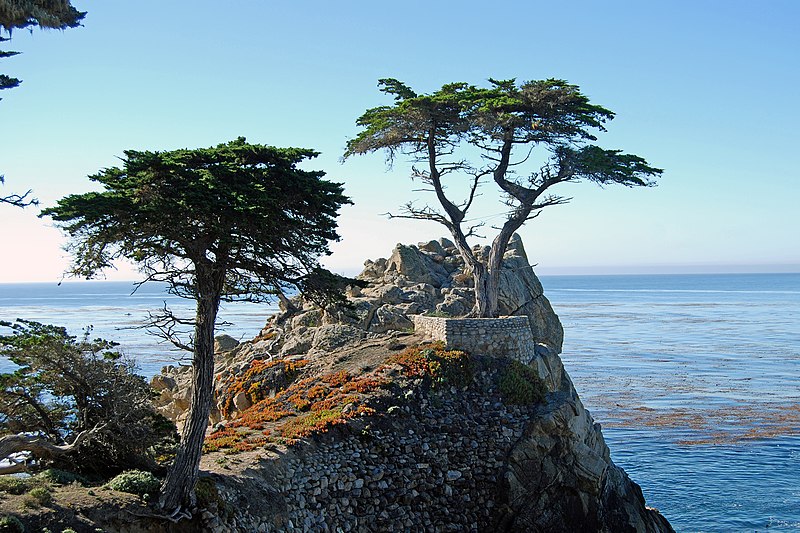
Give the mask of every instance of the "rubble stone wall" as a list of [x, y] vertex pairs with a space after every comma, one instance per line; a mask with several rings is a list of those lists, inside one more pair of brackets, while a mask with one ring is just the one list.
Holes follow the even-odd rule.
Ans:
[[495, 318], [447, 318], [417, 315], [413, 315], [412, 319], [415, 325], [415, 330], [424, 333], [433, 339], [443, 341], [447, 346], [474, 354], [502, 357], [511, 357], [528, 362], [535, 357], [535, 343], [527, 316], [514, 316]]

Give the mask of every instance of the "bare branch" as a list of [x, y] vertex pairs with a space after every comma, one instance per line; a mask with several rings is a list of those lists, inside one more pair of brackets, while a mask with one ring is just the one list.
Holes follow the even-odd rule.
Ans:
[[[148, 319], [144, 324], [137, 326], [131, 326], [130, 329], [145, 329], [149, 333], [170, 343], [179, 349], [190, 352], [194, 352], [194, 343], [192, 337], [188, 332], [179, 330], [178, 326], [186, 326], [195, 327], [196, 321], [181, 318], [177, 316], [170, 310], [165, 302], [162, 310], [158, 313], [148, 312]], [[189, 334], [189, 341], [185, 342], [181, 341], [179, 335], [186, 335]]]
[[[104, 429], [107, 425], [103, 424], [90, 429], [80, 432], [75, 438], [71, 444], [63, 445], [57, 445], [46, 438], [38, 435], [17, 434], [0, 437], [0, 457], [7, 458], [14, 454], [28, 452], [37, 458], [50, 459], [75, 451], [91, 437]], [[0, 470], [0, 474], [4, 474], [22, 471], [11, 465], [8, 471]]]
[[464, 235], [465, 238], [474, 237], [480, 238], [484, 238], [484, 235], [478, 234], [476, 230], [480, 228], [485, 226], [485, 222], [480, 222], [480, 223], [469, 227], [467, 231]]

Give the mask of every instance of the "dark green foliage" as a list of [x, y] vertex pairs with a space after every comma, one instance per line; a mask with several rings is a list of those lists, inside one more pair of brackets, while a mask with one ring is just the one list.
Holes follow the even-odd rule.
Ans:
[[52, 442], [59, 444], [83, 431], [102, 425], [104, 429], [74, 452], [60, 460], [66, 466], [87, 473], [104, 474], [135, 465], [149, 464], [147, 449], [175, 432], [174, 427], [152, 408], [149, 402], [153, 392], [143, 378], [134, 374], [132, 365], [115, 351], [115, 344], [101, 339], [90, 339], [88, 330], [81, 339], [68, 334], [64, 328], [19, 319], [16, 323], [0, 322], [0, 326], [10, 329], [11, 334], [0, 336], [0, 354], [20, 367], [12, 373], [0, 374], [0, 434], [35, 433], [46, 435]]
[[53, 468], [49, 468], [39, 473], [35, 477], [49, 483], [56, 485], [68, 485], [76, 482], [82, 485], [88, 484], [88, 480], [84, 477], [75, 473], [63, 470]]
[[35, 482], [40, 480], [34, 480], [31, 478], [21, 478], [7, 475], [5, 476], [0, 476], [0, 493], [4, 492], [9, 494], [18, 495], [23, 494], [35, 486]]
[[[0, 74], [0, 90], [14, 88], [18, 86], [22, 82], [17, 78], [8, 77], [10, 76], [4, 74]], [[0, 52], [0, 58], [5, 57], [12, 55], [12, 53], [6, 52]]]
[[[629, 186], [649, 186], [662, 171], [649, 165], [641, 157], [599, 147], [591, 143], [597, 140], [595, 133], [605, 131], [604, 124], [615, 116], [610, 110], [591, 103], [578, 87], [557, 79], [538, 80], [519, 83], [515, 80], [489, 80], [489, 87], [479, 87], [465, 83], [451, 83], [430, 94], [418, 94], [397, 79], [381, 79], [380, 90], [394, 97], [394, 104], [369, 109], [357, 120], [360, 133], [348, 142], [344, 157], [384, 150], [390, 162], [399, 154], [409, 156], [413, 162], [412, 177], [421, 181], [434, 191], [440, 208], [407, 203], [400, 217], [440, 222], [449, 229], [460, 252], [475, 277], [476, 307], [472, 314], [482, 317], [496, 316], [498, 283], [503, 254], [513, 233], [545, 207], [567, 203], [569, 198], [553, 194], [551, 188], [561, 183], [587, 181], [603, 185], [614, 183]], [[493, 241], [488, 260], [478, 260], [467, 240], [483, 223], [462, 227], [482, 185], [494, 181], [507, 208], [506, 219]], [[463, 193], [462, 199], [451, 197], [453, 187]]]
[[536, 371], [531, 367], [516, 360], [510, 360], [506, 366], [501, 371], [501, 375], [499, 383], [500, 391], [505, 402], [509, 404], [523, 405], [538, 404], [544, 402], [547, 391], [545, 384]]
[[[3, 36], [3, 32], [10, 36], [15, 29], [29, 28], [56, 29], [62, 30], [79, 26], [81, 21], [85, 17], [85, 13], [80, 12], [73, 7], [69, 0], [0, 0], [0, 43], [10, 39]], [[18, 79], [0, 73], [0, 90], [14, 88], [22, 82]], [[0, 50], [0, 59], [16, 55], [20, 52]]]
[[0, 27], [9, 32], [15, 29], [38, 27], [44, 29], [57, 29], [62, 30], [79, 26], [86, 14], [75, 9], [69, 0], [0, 0]]
[[50, 489], [42, 486], [43, 487], [36, 487], [30, 490], [25, 496], [23, 501], [26, 506], [31, 507], [47, 506], [52, 503], [53, 499], [52, 493]]
[[252, 145], [241, 139], [205, 149], [152, 152], [126, 151], [122, 167], [105, 169], [89, 178], [105, 187], [102, 192], [68, 196], [59, 201], [58, 206], [43, 211], [43, 216], [51, 216], [73, 239], [71, 247], [74, 261], [70, 274], [89, 279], [121, 257], [138, 263], [148, 278], [166, 281], [177, 295], [196, 299], [195, 275], [198, 264], [225, 271], [222, 298], [263, 299], [290, 285], [306, 285], [320, 292], [317, 257], [329, 253], [328, 241], [338, 239], [335, 218], [340, 206], [350, 202], [339, 184], [322, 179], [324, 172], [300, 170], [298, 164], [317, 155], [313, 150]]
[[131, 470], [119, 474], [105, 485], [112, 490], [134, 494], [141, 496], [158, 494], [160, 482], [151, 472], [136, 470]]
[[17, 517], [10, 515], [0, 517], [0, 533], [25, 533], [25, 526]]

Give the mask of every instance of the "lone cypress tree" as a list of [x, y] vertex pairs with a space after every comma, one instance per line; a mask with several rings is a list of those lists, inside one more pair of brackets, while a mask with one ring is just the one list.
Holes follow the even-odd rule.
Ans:
[[[562, 80], [550, 79], [518, 83], [514, 80], [489, 80], [489, 87], [483, 88], [463, 83], [451, 83], [430, 94], [419, 94], [397, 79], [381, 79], [379, 83], [380, 91], [394, 97], [394, 104], [368, 109], [356, 122], [363, 129], [348, 143], [344, 157], [384, 150], [390, 162], [398, 155], [408, 155], [412, 162], [412, 178], [420, 180], [431, 188], [441, 209], [426, 205], [405, 204], [403, 213], [394, 217], [436, 221], [448, 228], [463, 259], [473, 272], [476, 303], [471, 315], [478, 317], [497, 316], [499, 282], [503, 256], [511, 236], [527, 221], [539, 215], [543, 208], [568, 202], [569, 198], [552, 193], [553, 187], [566, 182], [589, 181], [602, 185], [649, 186], [662, 171], [650, 166], [642, 157], [596, 146], [594, 132], [605, 131], [604, 124], [615, 116], [610, 110], [591, 103], [578, 87]], [[492, 242], [488, 260], [481, 260], [466, 241], [484, 224], [469, 225], [468, 211], [473, 207], [480, 186], [489, 181], [494, 182], [507, 209], [504, 220]], [[459, 180], [466, 188], [465, 198], [459, 199], [448, 196], [447, 183], [458, 185]], [[540, 166], [531, 168], [531, 161], [540, 161]]]

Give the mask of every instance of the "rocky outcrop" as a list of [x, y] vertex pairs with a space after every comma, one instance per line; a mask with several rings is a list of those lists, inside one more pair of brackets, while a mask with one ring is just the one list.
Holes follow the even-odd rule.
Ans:
[[[299, 389], [284, 401], [303, 406], [317, 399], [326, 416], [342, 416], [335, 429], [288, 443], [278, 439], [264, 445], [262, 451], [230, 463], [212, 455], [204, 458], [204, 468], [213, 472], [220, 500], [206, 511], [203, 528], [208, 531], [392, 531], [415, 530], [668, 532], [673, 529], [660, 514], [646, 507], [640, 488], [612, 462], [600, 428], [584, 408], [559, 358], [563, 331], [529, 263], [519, 237], [514, 236], [505, 255], [500, 290], [500, 309], [503, 314], [526, 317], [531, 332], [525, 353], [472, 353], [468, 379], [458, 383], [422, 375], [446, 363], [438, 358], [408, 370], [390, 356], [424, 339], [421, 333], [411, 334], [414, 315], [458, 316], [473, 308], [472, 278], [447, 238], [412, 246], [398, 245], [389, 258], [366, 262], [360, 277], [368, 286], [349, 289], [349, 305], [323, 311], [296, 297], [293, 310], [271, 317], [257, 339], [234, 346], [225, 339], [220, 340], [217, 357], [219, 405], [211, 418], [219, 435], [236, 437], [237, 423], [250, 420], [259, 400], [250, 392], [262, 390], [265, 398], [280, 397], [281, 391], [308, 382], [309, 390]], [[154, 381], [161, 394], [161, 411], [179, 422], [188, 403], [187, 370], [174, 368]], [[542, 402], [510, 400], [507, 393], [520, 387], [507, 373], [519, 361], [531, 366], [548, 393]], [[319, 401], [323, 383], [335, 383], [350, 392]], [[260, 409], [260, 421], [288, 415]], [[266, 435], [282, 433], [272, 427], [256, 429]], [[353, 384], [342, 383], [347, 376], [359, 376]], [[269, 383], [252, 378], [270, 373]]]
[[[261, 336], [274, 339], [259, 356], [284, 356], [320, 352], [332, 347], [330, 336], [340, 336], [342, 331], [323, 327], [346, 325], [354, 327], [346, 333], [352, 338], [363, 338], [367, 335], [414, 329], [410, 315], [433, 314], [440, 316], [464, 316], [474, 306], [473, 281], [454, 245], [448, 240], [443, 238], [414, 246], [397, 245], [388, 259], [367, 260], [358, 279], [369, 284], [364, 288], [350, 288], [348, 296], [348, 305], [322, 311], [301, 299], [295, 299], [296, 309], [291, 315], [276, 316], [269, 321]], [[519, 235], [513, 235], [504, 258], [500, 287], [499, 310], [502, 315], [527, 316], [535, 341], [554, 353], [560, 353], [563, 339], [562, 327], [529, 263]], [[479, 256], [488, 254], [488, 248], [475, 247]]]
[[507, 459], [507, 466], [499, 494], [501, 531], [608, 531], [655, 532], [672, 530], [667, 520], [657, 512], [647, 508], [639, 486], [632, 482], [622, 469], [613, 464], [599, 426], [584, 408], [576, 394], [558, 393], [550, 396], [547, 403], [527, 425], [521, 438], [511, 449]]
[[[462, 316], [467, 314], [474, 306], [473, 280], [454, 244], [446, 238], [413, 246], [397, 245], [389, 258], [366, 262], [364, 270], [357, 278], [370, 283], [370, 287], [353, 295], [355, 301], [369, 305], [377, 310], [385, 306], [394, 306], [392, 313], [403, 312], [408, 314], [434, 313], [444, 316]], [[559, 354], [563, 340], [563, 329], [530, 265], [520, 237], [516, 233], [510, 241], [504, 256], [499, 292], [499, 311], [501, 315], [523, 315], [528, 317], [536, 342], [544, 344]], [[376, 331], [384, 327], [385, 322], [380, 315], [366, 325], [370, 331]], [[489, 248], [476, 246], [474, 250], [478, 257], [488, 257]]]

